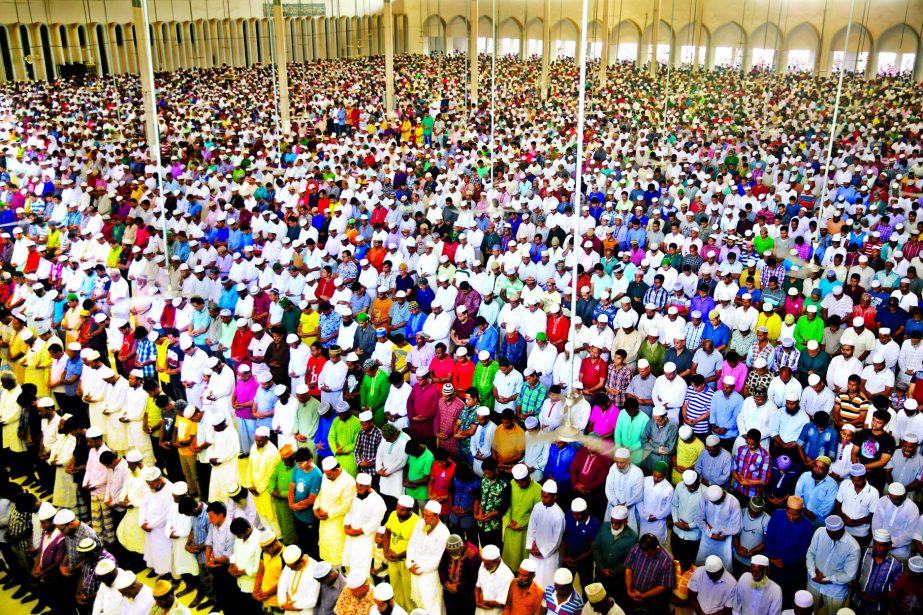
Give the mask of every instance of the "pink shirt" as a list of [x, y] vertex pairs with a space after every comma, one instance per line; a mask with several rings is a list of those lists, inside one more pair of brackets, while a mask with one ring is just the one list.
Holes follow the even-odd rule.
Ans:
[[728, 376], [733, 376], [736, 381], [734, 387], [735, 391], [739, 393], [742, 391], [749, 370], [741, 359], [736, 368], [732, 368], [727, 361], [724, 362], [718, 382], [719, 387], [723, 383], [723, 379]]
[[[259, 384], [256, 378], [251, 376], [248, 380], [238, 379], [235, 388], [234, 393], [238, 403], [244, 403], [253, 401]], [[246, 420], [254, 420], [252, 413], [252, 407], [241, 409], [235, 411], [237, 417]]]
[[620, 411], [617, 407], [611, 405], [605, 410], [599, 406], [594, 406], [591, 411], [590, 422], [592, 425], [592, 431], [602, 438], [611, 440]]

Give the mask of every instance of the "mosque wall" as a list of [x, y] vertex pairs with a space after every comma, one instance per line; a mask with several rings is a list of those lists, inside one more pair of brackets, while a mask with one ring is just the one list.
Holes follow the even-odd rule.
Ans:
[[[591, 57], [647, 65], [654, 56], [661, 63], [741, 67], [767, 66], [777, 71], [806, 70], [828, 75], [842, 67], [872, 77], [881, 72], [902, 73], [923, 79], [923, 49], [920, 44], [923, 0], [736, 0], [732, 3], [700, 0], [588, 0], [587, 54]], [[0, 80], [53, 78], [77, 63], [101, 74], [136, 72], [138, 63], [132, 0], [0, 1]], [[578, 55], [580, 4], [574, 0], [517, 0], [492, 3], [482, 0], [397, 0], [393, 2], [395, 53], [467, 52], [469, 36], [476, 37], [479, 51], [527, 57], [544, 53], [545, 19], [549, 22], [548, 54], [555, 58]], [[254, 0], [151, 0], [148, 5], [155, 70], [270, 63], [274, 29], [268, 16], [271, 4]], [[286, 49], [289, 60], [296, 62], [382, 53], [383, 0], [284, 0]], [[471, 14], [479, 15], [473, 32], [470, 26]]]

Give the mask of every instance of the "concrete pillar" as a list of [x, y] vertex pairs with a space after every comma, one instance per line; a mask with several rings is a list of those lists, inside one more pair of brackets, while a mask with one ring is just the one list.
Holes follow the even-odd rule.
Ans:
[[917, 82], [923, 81], [923, 46], [919, 46], [915, 57], [912, 72], [912, 81]]
[[395, 110], [394, 93], [394, 49], [393, 20], [393, 10], [391, 0], [383, 0], [383, 32], [382, 36], [384, 40], [385, 70], [385, 107], [387, 112], [391, 112]]
[[703, 25], [704, 10], [705, 0], [699, 0], [696, 6], [696, 12], [694, 22], [694, 42], [693, 65], [692, 71], [696, 74], [699, 70], [700, 62], [705, 59], [700, 56], [701, 50], [701, 45]]
[[751, 70], [753, 61], [752, 46], [748, 40], [743, 43], [743, 47], [741, 51], [741, 70], [744, 74]]
[[283, 9], [281, 0], [273, 0], [273, 19], [274, 35], [273, 40], [275, 47], [276, 73], [278, 80], [279, 110], [281, 127], [283, 134], [288, 133], [291, 127], [291, 117], [289, 96], [285, 34], [285, 21], [283, 15]]
[[478, 0], [469, 0], [469, 32], [468, 45], [469, 67], [469, 98], [472, 105], [476, 107], [478, 99], [479, 71], [477, 42], [478, 34]]
[[128, 66], [131, 73], [139, 73], [139, 64], [138, 62], [140, 41], [135, 39], [135, 34], [137, 27], [132, 23], [123, 25], [127, 50], [128, 62]]
[[527, 46], [528, 48], [528, 24], [524, 23], [520, 38], [520, 43], [519, 60], [526, 60], [528, 57]]
[[45, 80], [49, 79], [45, 66], [45, 56], [41, 36], [39, 24], [32, 24], [28, 26], [30, 38], [30, 54], [32, 57], [32, 64], [35, 77], [38, 80]]
[[132, 14], [135, 27], [135, 31], [138, 36], [137, 47], [138, 67], [142, 87], [143, 103], [143, 116], [145, 128], [146, 141], [152, 148], [157, 140], [157, 125], [156, 104], [151, 56], [150, 52], [151, 44], [145, 13], [146, 0], [132, 0]]
[[654, 0], [652, 30], [650, 45], [650, 62], [649, 71], [652, 78], [656, 77], [658, 68], [657, 57], [657, 48], [659, 41], [660, 20], [661, 0]]
[[543, 15], [543, 35], [542, 58], [540, 90], [540, 96], [542, 100], [547, 99], [549, 80], [549, 69], [551, 56], [552, 52], [551, 47], [551, 0], [544, 0]]
[[[877, 45], [870, 45], [870, 49], [866, 65], [864, 77], [867, 81], [875, 78], [877, 72], [877, 68], [879, 51]], [[899, 52], [897, 60], [899, 63], [900, 57], [900, 53]], [[858, 52], [857, 54], [857, 62], [858, 60]], [[861, 54], [861, 49], [859, 51]]]
[[610, 0], [602, 0], [603, 8], [601, 43], [601, 50], [598, 79], [600, 90], [606, 86], [607, 70], [609, 59], [609, 32], [610, 30], [609, 17]]
[[27, 80], [28, 76], [24, 62], [24, 55], [23, 42], [20, 31], [19, 24], [14, 24], [8, 27], [8, 31], [10, 38], [11, 47], [10, 54], [12, 58], [14, 80], [19, 81]]
[[788, 49], [778, 49], [775, 55], [775, 64], [774, 69], [776, 75], [782, 75], [786, 72], [787, 68], [788, 60]]

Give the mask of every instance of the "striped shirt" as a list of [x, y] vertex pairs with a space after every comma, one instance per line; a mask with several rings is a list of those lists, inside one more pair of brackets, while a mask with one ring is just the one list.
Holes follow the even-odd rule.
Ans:
[[559, 603], [555, 590], [555, 585], [551, 584], [545, 589], [544, 598], [544, 604], [547, 609], [548, 613], [564, 615], [575, 615], [582, 612], [584, 602], [581, 597], [577, 592], [572, 590], [571, 596], [564, 601]]
[[692, 423], [697, 420], [710, 410], [711, 402], [715, 392], [706, 386], [701, 392], [695, 390], [695, 386], [687, 388], [685, 397], [686, 409], [686, 423], [691, 425], [694, 434], [705, 434], [709, 433], [709, 421], [705, 420], [694, 424]]
[[657, 587], [672, 588], [676, 586], [675, 569], [672, 558], [663, 548], [658, 548], [656, 554], [652, 557], [648, 556], [641, 548], [638, 543], [631, 548], [625, 562], [625, 568], [632, 570], [632, 589], [643, 593]]
[[[745, 443], [739, 447], [734, 459], [734, 471], [743, 478], [748, 480], [767, 481], [771, 464], [771, 458], [767, 450], [761, 447], [751, 451]], [[733, 489], [743, 495], [749, 497], [761, 495], [763, 491], [764, 486], [743, 486], [735, 480], [731, 480]]]
[[844, 422], [854, 422], [864, 419], [870, 408], [870, 401], [860, 392], [851, 395], [847, 390], [836, 397], [840, 410], [840, 414]]

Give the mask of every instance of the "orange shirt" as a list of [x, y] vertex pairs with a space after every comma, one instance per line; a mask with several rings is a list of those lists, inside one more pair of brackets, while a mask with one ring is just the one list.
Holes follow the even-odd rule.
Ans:
[[511, 583], [509, 590], [506, 605], [503, 611], [503, 615], [533, 615], [541, 610], [544, 598], [544, 592], [534, 581], [528, 589], [521, 589], [515, 580]]

